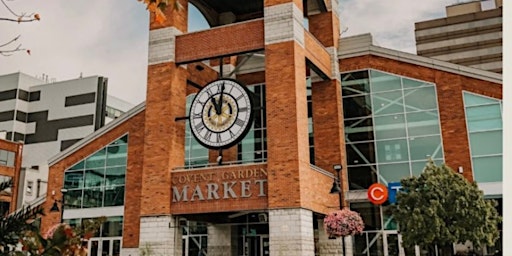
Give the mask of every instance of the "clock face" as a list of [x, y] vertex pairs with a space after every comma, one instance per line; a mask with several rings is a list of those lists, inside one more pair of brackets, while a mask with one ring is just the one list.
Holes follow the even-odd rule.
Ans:
[[251, 127], [253, 115], [253, 105], [249, 92], [246, 88], [236, 81], [231, 79], [220, 79], [210, 83], [198, 92], [191, 104], [189, 114], [189, 122], [192, 134], [198, 141], [202, 145], [208, 148], [215, 149], [227, 148], [232, 146], [239, 142], [246, 134]]

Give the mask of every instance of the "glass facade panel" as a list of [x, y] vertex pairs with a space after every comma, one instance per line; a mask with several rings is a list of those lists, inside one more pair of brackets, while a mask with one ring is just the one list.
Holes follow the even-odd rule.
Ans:
[[99, 187], [104, 185], [104, 173], [105, 169], [103, 168], [96, 168], [98, 169], [89, 170], [85, 170], [85, 186], [86, 188], [93, 187]]
[[499, 103], [493, 105], [489, 105], [473, 107], [466, 107], [466, 116], [468, 124], [468, 130], [471, 132], [482, 131], [496, 129], [501, 129], [502, 125], [501, 112]]
[[374, 140], [373, 122], [371, 118], [365, 117], [366, 118], [357, 119], [345, 120], [345, 135], [347, 143], [351, 142], [362, 141], [370, 141]]
[[342, 95], [345, 96], [353, 95], [366, 94], [370, 92], [370, 88], [369, 81], [368, 71], [361, 71], [359, 72], [355, 72], [342, 75]]
[[464, 103], [466, 107], [476, 106], [483, 105], [492, 104], [496, 104], [497, 100], [495, 99], [484, 96], [466, 92], [464, 92]]
[[83, 168], [81, 171], [75, 172], [69, 172], [71, 171], [66, 172], [65, 177], [64, 184], [64, 188], [69, 189], [78, 188], [82, 188], [84, 185], [84, 175]]
[[377, 117], [374, 117], [374, 127], [376, 140], [395, 138], [405, 138], [406, 136], [405, 119], [403, 114], [398, 114], [394, 115]]
[[377, 150], [378, 160], [379, 163], [394, 162], [400, 162], [409, 161], [407, 140], [403, 139], [394, 140], [378, 141], [376, 142], [377, 146]]
[[441, 141], [441, 138], [438, 134], [433, 136], [423, 137], [409, 137], [410, 156], [411, 160], [425, 160], [429, 158], [442, 158], [443, 156]]
[[81, 161], [65, 172], [64, 179], [64, 188], [69, 190], [64, 194], [65, 198], [65, 205], [64, 209], [91, 208], [107, 206], [119, 206], [124, 204], [124, 189], [127, 159], [127, 146], [128, 136], [126, 135]]
[[431, 111], [416, 112], [410, 113], [406, 113], [407, 127], [409, 136], [418, 136], [432, 134], [440, 134], [440, 131], [438, 112], [436, 109]]
[[472, 166], [474, 179], [478, 182], [498, 182], [502, 181], [502, 162], [503, 146], [502, 113], [502, 101], [484, 96], [468, 92], [463, 92], [464, 101], [466, 113], [466, 120], [469, 133], [469, 141], [472, 160]]
[[405, 89], [411, 88], [415, 88], [423, 86], [432, 86], [432, 85], [426, 82], [421, 81], [417, 80], [410, 79], [402, 77], [402, 82], [404, 90]]
[[[444, 161], [436, 89], [434, 84], [427, 82], [373, 70], [366, 70], [341, 74], [342, 81], [343, 103], [347, 159], [347, 167], [349, 175], [349, 189], [363, 189], [376, 182], [397, 181], [414, 173], [421, 173], [427, 158], [432, 157], [436, 161]], [[378, 181], [374, 179], [379, 176]]]
[[85, 163], [85, 167], [88, 168], [104, 167], [105, 165], [106, 150], [104, 149], [102, 149], [86, 159]]
[[474, 157], [473, 160], [474, 178], [479, 182], [500, 182], [503, 180], [502, 176], [503, 164], [502, 166], [503, 161], [502, 156], [493, 156], [489, 157]]
[[363, 117], [371, 115], [371, 102], [370, 95], [363, 95], [365, 96], [360, 96], [348, 97], [343, 99], [344, 117], [348, 119], [351, 118], [359, 117]]
[[347, 160], [350, 165], [359, 165], [364, 164], [375, 163], [375, 150], [373, 141], [368, 143], [364, 143], [350, 144], [346, 146], [347, 156]]
[[104, 237], [111, 237], [122, 236], [123, 221], [123, 217], [121, 216], [114, 216], [112, 217], [108, 217], [106, 221], [103, 224], [101, 230], [101, 236]]
[[123, 165], [126, 163], [127, 149], [127, 145], [115, 145], [115, 146], [107, 148], [107, 166], [112, 166]]
[[398, 163], [396, 164], [382, 164], [378, 165], [379, 171], [379, 182], [385, 184], [389, 183], [390, 182], [399, 182], [402, 178], [411, 176], [410, 170], [409, 163]]
[[476, 156], [488, 155], [501, 154], [502, 152], [503, 144], [502, 131], [498, 129], [497, 131], [479, 132], [469, 134], [471, 143], [470, 148], [471, 146], [471, 153]]
[[377, 182], [377, 169], [375, 165], [368, 165], [366, 166], [356, 166], [348, 169], [349, 189], [355, 190], [364, 189], [368, 189], [372, 184]]
[[402, 89], [400, 77], [398, 76], [393, 75], [380, 72], [379, 71], [371, 70], [370, 73], [371, 79], [371, 83], [370, 81], [372, 93], [386, 91], [394, 90], [398, 90]]
[[92, 188], [84, 189], [84, 193], [83, 200], [82, 208], [86, 208], [101, 207], [103, 202], [103, 188], [99, 187], [101, 188]]
[[437, 105], [435, 88], [431, 86], [429, 87], [424, 87], [413, 89], [405, 90], [403, 91], [405, 99], [406, 112], [415, 112], [419, 111], [436, 109]]
[[372, 95], [373, 101], [373, 115], [376, 116], [389, 114], [402, 113], [404, 112], [402, 92], [400, 91], [392, 91], [390, 92], [375, 93]]

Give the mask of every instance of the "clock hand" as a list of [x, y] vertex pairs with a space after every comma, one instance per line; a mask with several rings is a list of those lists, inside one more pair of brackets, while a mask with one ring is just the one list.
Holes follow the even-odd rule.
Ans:
[[221, 92], [220, 94], [218, 107], [217, 111], [217, 115], [220, 115], [222, 112], [223, 96], [223, 92], [225, 88], [224, 81], [221, 87]]
[[214, 106], [216, 114], [218, 115], [218, 111], [219, 113], [218, 108], [219, 108], [217, 103], [214, 97], [213, 98], [212, 96], [211, 101]]

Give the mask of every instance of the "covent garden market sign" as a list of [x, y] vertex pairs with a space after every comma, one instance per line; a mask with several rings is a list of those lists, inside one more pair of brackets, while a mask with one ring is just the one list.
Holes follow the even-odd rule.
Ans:
[[263, 168], [250, 168], [248, 169], [242, 169], [218, 170], [198, 173], [196, 172], [176, 172], [172, 174], [172, 186], [173, 202], [186, 202], [212, 200], [234, 199], [239, 198], [264, 197], [268, 194], [266, 193], [267, 177], [267, 170]]

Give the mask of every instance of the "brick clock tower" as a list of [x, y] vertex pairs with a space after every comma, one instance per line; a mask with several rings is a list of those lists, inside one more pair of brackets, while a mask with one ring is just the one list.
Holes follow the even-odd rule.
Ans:
[[[337, 50], [339, 35], [338, 0], [265, 0], [242, 2], [234, 0], [212, 1], [191, 1], [209, 21], [211, 29], [187, 34], [187, 1], [181, 0], [179, 8], [166, 8], [167, 20], [162, 24], [151, 21], [150, 30], [148, 77], [144, 132], [145, 136], [140, 209], [140, 245], [145, 244], [166, 255], [181, 255], [181, 232], [170, 232], [169, 227], [176, 227], [188, 220], [208, 221], [208, 255], [227, 255], [226, 251], [236, 251], [237, 233], [228, 224], [230, 217], [252, 212], [259, 213], [260, 220], [268, 223], [267, 239], [259, 245], [263, 250], [257, 253], [254, 248], [244, 248], [237, 250], [245, 255], [315, 255], [315, 218], [337, 207], [337, 196], [328, 194], [332, 182], [331, 165], [345, 162], [342, 123], [342, 111]], [[223, 162], [233, 163], [228, 165], [211, 164], [204, 168], [183, 169], [185, 156], [185, 127], [190, 124], [178, 118], [187, 116], [186, 97], [219, 77], [229, 77], [249, 87], [253, 84], [264, 84], [265, 90], [264, 107], [266, 115], [266, 159], [260, 163], [237, 163], [240, 147], [235, 146], [222, 149]], [[311, 158], [308, 125], [308, 88], [314, 111], [309, 117], [313, 119], [315, 137], [322, 138], [314, 142], [315, 156]], [[244, 60], [256, 55], [261, 56], [259, 61], [253, 60], [254, 71], [244, 68]], [[209, 162], [214, 163], [219, 151], [209, 149]], [[242, 237], [252, 230], [248, 229], [241, 232]], [[318, 168], [312, 168], [311, 159], [315, 162]], [[246, 242], [237, 247], [249, 247]]]

